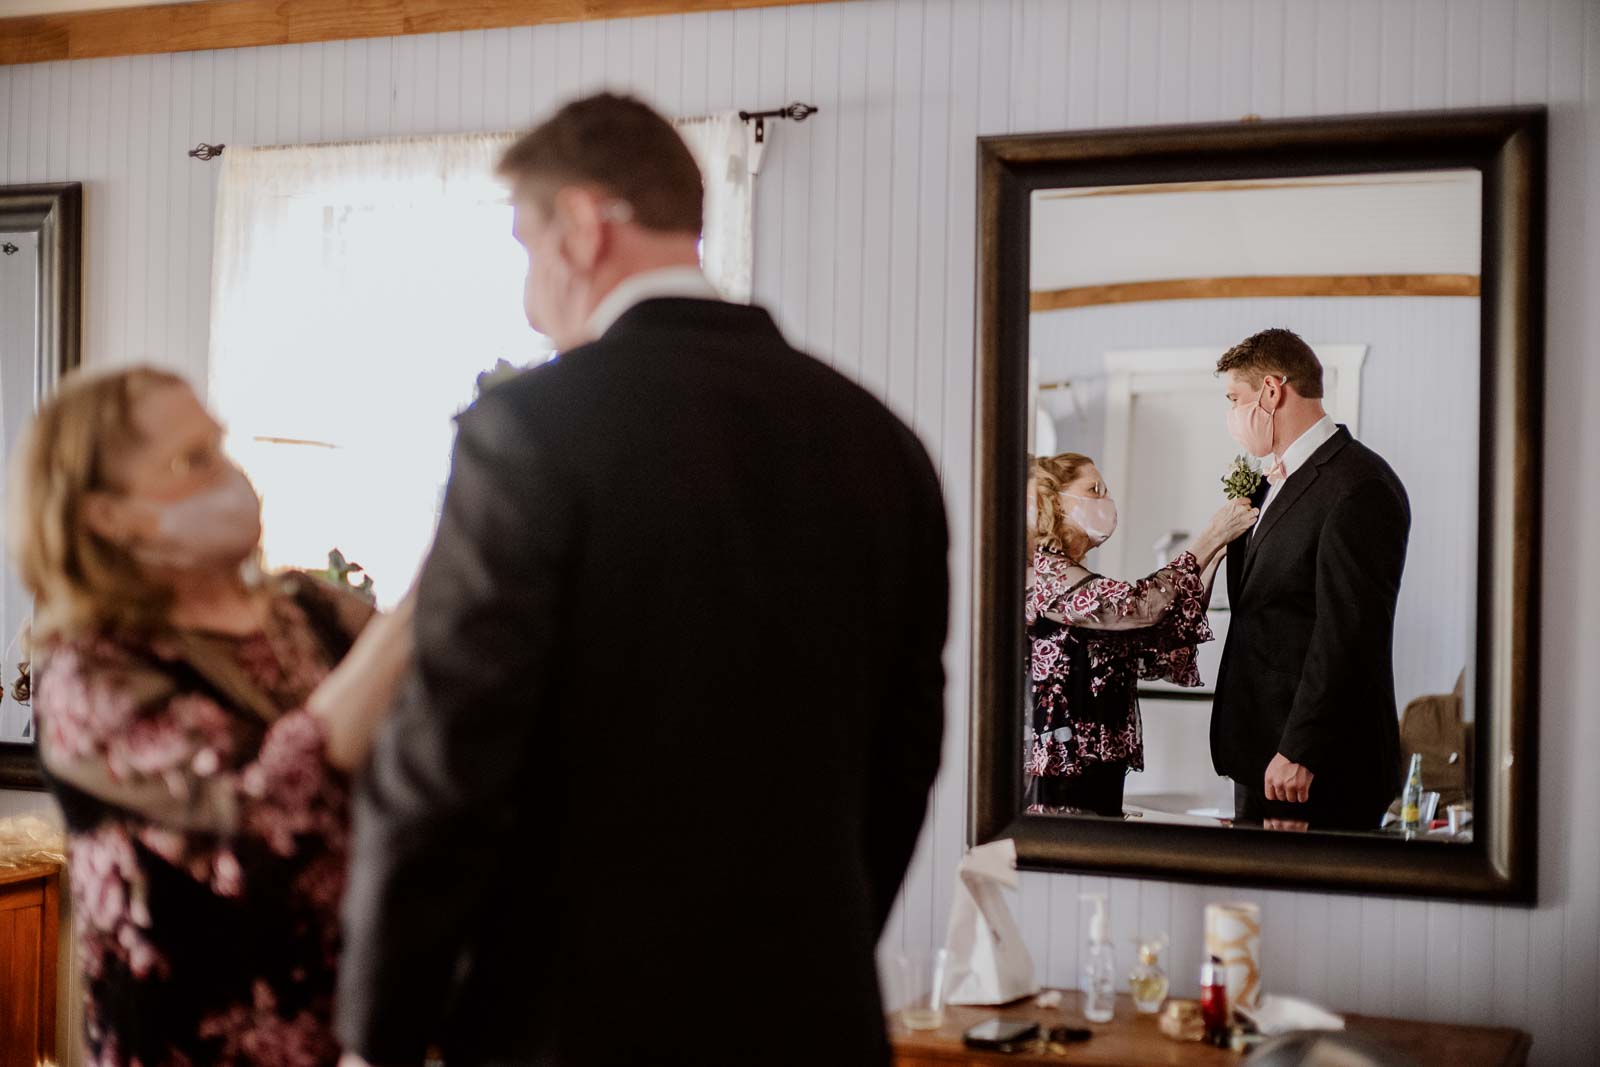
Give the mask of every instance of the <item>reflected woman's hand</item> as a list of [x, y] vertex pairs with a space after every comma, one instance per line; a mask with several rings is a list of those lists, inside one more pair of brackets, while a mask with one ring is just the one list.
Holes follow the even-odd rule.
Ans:
[[1218, 510], [1211, 520], [1210, 529], [1216, 532], [1222, 545], [1230, 543], [1250, 530], [1259, 517], [1259, 511], [1245, 497], [1231, 500]]
[[1214, 515], [1204, 530], [1194, 543], [1193, 550], [1202, 567], [1206, 566], [1232, 542], [1250, 530], [1259, 517], [1259, 512], [1246, 498], [1236, 498], [1223, 505]]

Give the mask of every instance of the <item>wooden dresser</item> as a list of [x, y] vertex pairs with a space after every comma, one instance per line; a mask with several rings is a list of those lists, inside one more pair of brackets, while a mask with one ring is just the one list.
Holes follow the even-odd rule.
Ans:
[[[1033, 1006], [1031, 999], [1007, 1008], [949, 1008], [939, 1031], [911, 1032], [891, 1017], [890, 1035], [894, 1045], [896, 1067], [1042, 1067], [1076, 1065], [1099, 1067], [1237, 1067], [1244, 1056], [1202, 1044], [1174, 1042], [1160, 1033], [1155, 1017], [1137, 1015], [1128, 996], [1119, 997], [1115, 1021], [1101, 1026], [1088, 1026], [1078, 1012], [1078, 993], [1067, 992], [1059, 1009], [1043, 1010]], [[1510, 1029], [1447, 1025], [1347, 1015], [1347, 1029], [1379, 1041], [1411, 1057], [1421, 1067], [1524, 1067], [1532, 1043], [1526, 1033]], [[1095, 1034], [1090, 1041], [1069, 1046], [1067, 1054], [974, 1052], [962, 1046], [962, 1031], [982, 1020], [996, 1015], [1009, 1019], [1037, 1020], [1044, 1026], [1089, 1027]]]
[[29, 1067], [56, 1061], [56, 991], [60, 868], [52, 865], [20, 868], [0, 868], [0, 1067]]

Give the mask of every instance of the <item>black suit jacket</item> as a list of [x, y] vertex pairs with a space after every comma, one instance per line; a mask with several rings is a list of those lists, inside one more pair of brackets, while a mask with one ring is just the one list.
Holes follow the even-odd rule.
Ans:
[[1376, 828], [1379, 817], [1399, 788], [1399, 741], [1392, 655], [1395, 612], [1411, 520], [1406, 490], [1387, 463], [1342, 428], [1285, 482], [1253, 532], [1228, 546], [1227, 577], [1232, 613], [1213, 705], [1211, 744], [1215, 769], [1259, 796], [1268, 764], [1278, 752], [1314, 772], [1310, 802], [1267, 812], [1331, 828]]
[[[888, 1058], [873, 953], [912, 853], [940, 757], [947, 611], [946, 518], [936, 475], [916, 437], [867, 392], [786, 343], [764, 310], [708, 301], [666, 299], [635, 305], [598, 341], [490, 389], [462, 419], [438, 536], [419, 583], [418, 666], [379, 741], [358, 796], [339, 1013], [341, 1038], [376, 1064], [418, 1063], [427, 1041], [442, 1042], [450, 1063], [883, 1063]], [[783, 1023], [798, 1008], [806, 1026]]]

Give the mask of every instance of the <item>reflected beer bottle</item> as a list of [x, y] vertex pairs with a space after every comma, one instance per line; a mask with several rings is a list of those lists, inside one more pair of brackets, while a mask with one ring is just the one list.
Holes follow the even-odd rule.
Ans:
[[1423, 789], [1421, 774], [1422, 758], [1421, 753], [1413, 753], [1411, 760], [1402, 800], [1401, 819], [1402, 828], [1407, 834], [1417, 832], [1421, 829], [1420, 811]]

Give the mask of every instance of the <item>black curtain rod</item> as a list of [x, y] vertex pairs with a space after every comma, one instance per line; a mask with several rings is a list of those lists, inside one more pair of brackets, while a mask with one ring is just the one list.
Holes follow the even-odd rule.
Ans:
[[741, 110], [737, 113], [744, 122], [755, 121], [755, 143], [762, 144], [765, 140], [765, 123], [767, 119], [784, 119], [802, 122], [820, 110], [815, 106], [800, 102], [794, 102], [786, 107], [756, 112]]
[[[741, 120], [756, 123], [755, 136], [756, 143], [765, 143], [765, 123], [767, 119], [790, 120], [802, 122], [821, 110], [813, 105], [795, 101], [786, 107], [761, 111], [740, 110], [738, 114]], [[202, 142], [187, 152], [187, 156], [204, 161], [209, 161], [221, 155], [225, 148], [225, 144], [213, 144]]]

